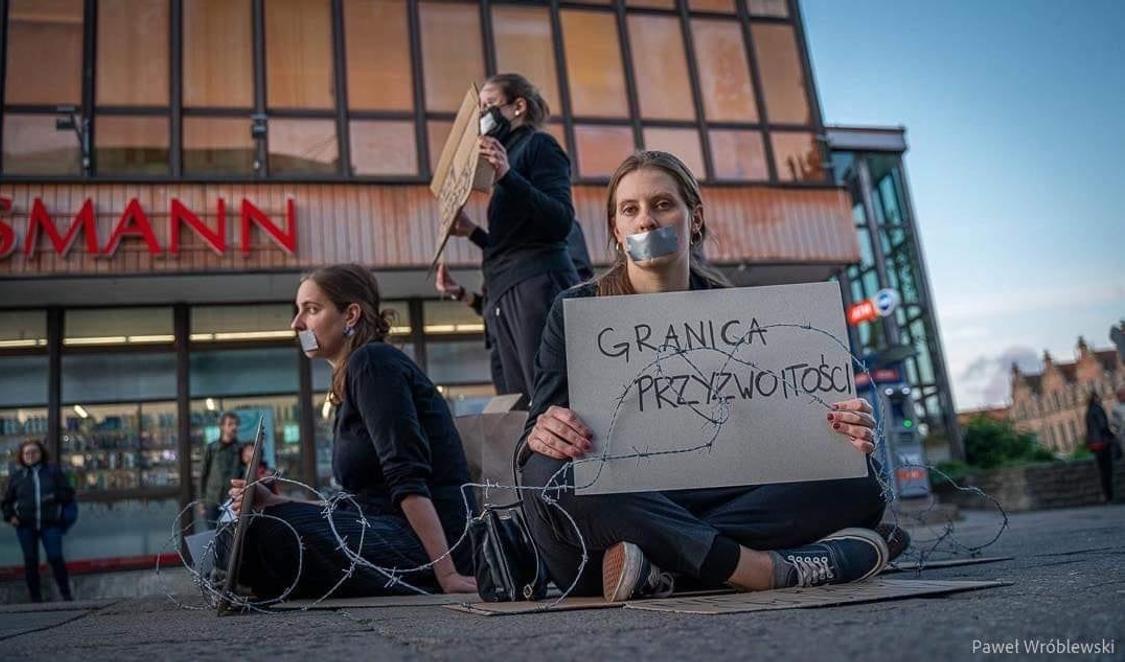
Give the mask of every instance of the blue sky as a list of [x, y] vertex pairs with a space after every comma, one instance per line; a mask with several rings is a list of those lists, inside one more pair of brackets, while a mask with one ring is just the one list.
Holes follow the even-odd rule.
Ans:
[[1078, 335], [1099, 348], [1109, 348], [1108, 328], [1125, 314], [1125, 0], [882, 0], [800, 0], [824, 117], [828, 124], [901, 125], [907, 127], [907, 166], [958, 409], [1007, 401], [1009, 364], [1016, 359], [1026, 369], [1037, 369], [1043, 349], [1059, 360], [1073, 360]]

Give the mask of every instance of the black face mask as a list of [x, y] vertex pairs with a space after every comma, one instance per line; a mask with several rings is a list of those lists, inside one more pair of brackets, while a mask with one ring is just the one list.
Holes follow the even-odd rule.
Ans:
[[502, 143], [511, 132], [511, 123], [500, 111], [501, 106], [491, 106], [480, 118], [480, 127], [481, 135], [493, 137]]

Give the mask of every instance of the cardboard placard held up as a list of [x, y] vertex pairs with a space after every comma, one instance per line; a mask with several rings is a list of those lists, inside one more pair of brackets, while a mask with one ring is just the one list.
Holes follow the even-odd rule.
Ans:
[[866, 459], [843, 436], [829, 429], [826, 416], [831, 403], [855, 397], [854, 378], [838, 284], [822, 283], [564, 300], [570, 407], [594, 431], [593, 452], [575, 465], [574, 478], [578, 494], [589, 494], [716, 487], [860, 477], [867, 475]]
[[[468, 465], [471, 480], [476, 483], [488, 483], [509, 486], [513, 485], [513, 458], [515, 450], [523, 431], [528, 415], [527, 411], [507, 411], [467, 416], [455, 418], [455, 425], [461, 438]], [[521, 497], [516, 490], [508, 488], [489, 488], [487, 495], [483, 489], [476, 490], [477, 503], [482, 506], [486, 501], [493, 506], [514, 502]]]
[[466, 93], [443, 149], [429, 188], [438, 200], [440, 226], [437, 245], [431, 264], [431, 270], [438, 261], [448, 240], [453, 222], [458, 212], [466, 203], [472, 190], [487, 191], [491, 189], [495, 175], [493, 167], [485, 160], [479, 158], [479, 91], [474, 83]]

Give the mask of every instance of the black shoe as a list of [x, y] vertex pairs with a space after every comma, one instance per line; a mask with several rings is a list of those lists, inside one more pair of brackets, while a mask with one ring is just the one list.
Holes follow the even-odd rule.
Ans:
[[648, 562], [640, 548], [633, 543], [621, 542], [608, 549], [604, 554], [602, 567], [603, 579], [603, 596], [607, 602], [619, 602], [633, 598], [656, 597], [666, 597], [672, 593], [674, 586], [674, 580], [671, 574], [663, 571]]
[[887, 544], [889, 554], [888, 558], [888, 562], [893, 561], [901, 555], [909, 546], [911, 542], [911, 538], [907, 531], [895, 525], [887, 523], [881, 523], [875, 528], [875, 532], [879, 534]]
[[778, 578], [775, 582], [777, 588], [818, 586], [862, 581], [880, 572], [888, 562], [889, 554], [886, 542], [875, 531], [858, 528], [846, 528], [814, 543], [796, 548], [775, 550], [775, 563], [783, 564], [775, 574]]

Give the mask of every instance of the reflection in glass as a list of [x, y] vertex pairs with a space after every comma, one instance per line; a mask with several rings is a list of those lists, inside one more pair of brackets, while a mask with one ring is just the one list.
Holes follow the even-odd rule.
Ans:
[[492, 7], [493, 38], [495, 43], [497, 66], [500, 72], [517, 72], [525, 76], [535, 85], [553, 111], [560, 111], [556, 68], [550, 19], [547, 7], [527, 7], [494, 5]]
[[335, 120], [270, 119], [268, 144], [269, 152], [268, 162], [271, 174], [277, 175], [298, 174], [333, 174], [337, 172], [339, 159]]
[[343, 4], [344, 15], [348, 104], [354, 110], [408, 111], [413, 109], [413, 89], [407, 9], [407, 3], [397, 0], [350, 0]]
[[783, 24], [755, 24], [751, 27], [769, 122], [776, 123], [810, 124], [811, 118], [806, 90], [807, 85], [792, 26]]
[[646, 119], [669, 120], [695, 120], [693, 99], [689, 80], [681, 26], [678, 17], [632, 14], [628, 18], [629, 38], [632, 51], [632, 59], [641, 116]]
[[252, 106], [254, 89], [252, 63], [251, 0], [189, 0], [182, 5], [183, 39], [183, 104], [188, 107], [229, 107], [248, 108]]
[[8, 104], [65, 104], [76, 105], [81, 103], [81, 88], [84, 12], [82, 0], [11, 0], [8, 4], [7, 64], [4, 102]]
[[712, 156], [714, 163], [716, 177], [720, 179], [758, 181], [768, 180], [768, 171], [761, 132], [746, 130], [711, 130], [710, 135]]
[[689, 168], [698, 180], [706, 179], [706, 173], [699, 138], [699, 132], [695, 129], [661, 128], [648, 127], [644, 129], [645, 149], [667, 151], [681, 159]]
[[759, 119], [740, 25], [734, 21], [707, 19], [694, 19], [692, 23], [693, 39], [699, 70], [700, 84], [707, 120], [714, 121], [755, 122]]
[[244, 118], [184, 117], [183, 122], [183, 168], [185, 173], [190, 175], [211, 174], [252, 174], [255, 155], [254, 141], [250, 134], [250, 120]]
[[167, 106], [169, 101], [169, 46], [167, 37], [169, 28], [169, 3], [165, 0], [99, 0], [97, 8], [97, 55], [95, 88], [98, 105]]
[[350, 125], [351, 156], [353, 173], [357, 175], [418, 175], [417, 149], [415, 143], [414, 123], [409, 121], [383, 121], [353, 120]]
[[330, 0], [271, 0], [265, 4], [265, 43], [266, 47], [267, 103], [272, 108], [323, 109], [333, 108], [335, 101], [334, 70], [332, 56], [332, 41]]
[[607, 177], [612, 174], [625, 158], [635, 150], [633, 132], [629, 127], [586, 125], [576, 125], [575, 130], [579, 172], [582, 177]]
[[567, 70], [573, 115], [580, 117], [612, 117], [619, 118], [628, 116], [628, 104], [615, 16], [610, 13], [574, 10], [564, 10], [561, 15]]
[[56, 114], [44, 114], [38, 115], [5, 113], [3, 117], [3, 171], [7, 174], [32, 175], [76, 175], [81, 173], [81, 153], [78, 140], [73, 131], [61, 131], [56, 128]]
[[420, 17], [425, 97], [428, 110], [456, 112], [460, 106], [470, 82], [479, 82], [484, 76], [483, 54], [481, 44], [480, 11], [476, 4], [452, 4], [433, 2], [422, 2], [419, 7]]
[[819, 144], [812, 133], [772, 131], [770, 137], [772, 142], [778, 178], [783, 181], [793, 181], [816, 182], [824, 180], [825, 174], [822, 165], [822, 157]]
[[168, 173], [170, 162], [169, 139], [169, 122], [167, 118], [155, 116], [102, 116], [97, 117], [94, 139], [95, 162], [98, 174], [146, 174], [159, 175]]

